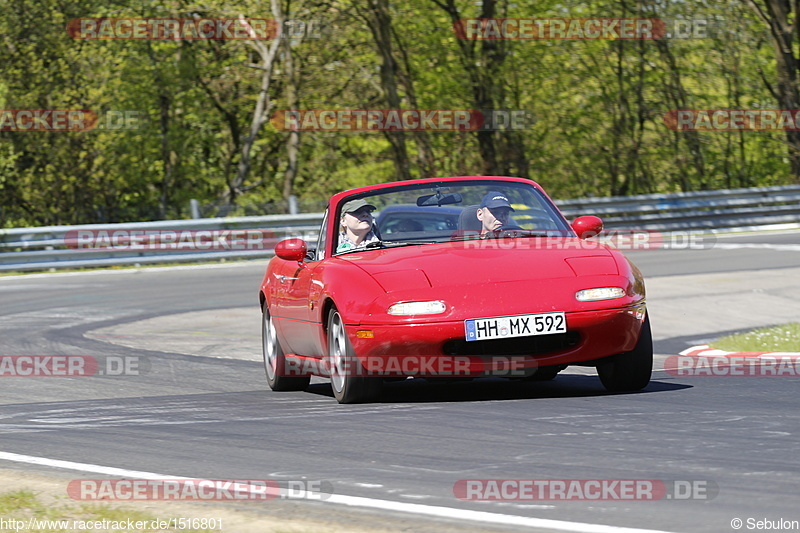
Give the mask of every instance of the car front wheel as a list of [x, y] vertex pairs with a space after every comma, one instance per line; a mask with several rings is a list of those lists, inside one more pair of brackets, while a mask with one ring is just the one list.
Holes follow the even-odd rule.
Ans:
[[335, 397], [339, 403], [361, 403], [371, 401], [377, 397], [381, 388], [381, 378], [365, 376], [366, 372], [358, 360], [348, 337], [342, 317], [335, 308], [330, 311], [328, 319], [328, 351], [331, 385]]
[[653, 347], [649, 316], [646, 316], [642, 326], [638, 342], [632, 351], [618, 354], [597, 366], [597, 371], [600, 379], [605, 388], [611, 392], [631, 392], [640, 390], [647, 386], [651, 378], [653, 362]]
[[309, 376], [292, 377], [284, 375], [287, 370], [286, 357], [278, 339], [274, 323], [268, 309], [268, 305], [265, 301], [262, 308], [262, 349], [267, 381], [271, 389], [275, 391], [301, 391], [306, 389], [311, 381]]

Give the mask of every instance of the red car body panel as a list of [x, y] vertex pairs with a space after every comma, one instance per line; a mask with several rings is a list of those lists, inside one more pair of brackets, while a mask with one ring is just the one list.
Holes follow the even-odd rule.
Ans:
[[[332, 305], [342, 314], [356, 356], [361, 360], [425, 356], [470, 358], [476, 373], [496, 354], [481, 353], [474, 342], [465, 342], [465, 320], [480, 318], [564, 311], [570, 338], [567, 343], [539, 348], [533, 353], [513, 351], [518, 363], [526, 368], [553, 365], [585, 364], [635, 348], [645, 315], [645, 291], [641, 273], [616, 249], [571, 235], [564, 237], [531, 237], [510, 239], [470, 240], [368, 250], [333, 256], [333, 248], [338, 232], [338, 217], [342, 202], [356, 194], [412, 183], [440, 184], [448, 181], [491, 180], [519, 183], [535, 187], [547, 198], [538, 185], [526, 179], [502, 177], [457, 177], [391, 183], [342, 192], [331, 197], [328, 209], [325, 258], [317, 261], [302, 262], [271, 258], [260, 289], [261, 302], [265, 300], [275, 324], [277, 336], [289, 359], [311, 361], [324, 358], [327, 350], [326, 319]], [[398, 302], [441, 300], [448, 304], [444, 314], [397, 316], [388, 314], [388, 307]], [[625, 296], [611, 300], [582, 302], [576, 299], [576, 291], [599, 287], [622, 287]], [[358, 331], [371, 331], [369, 338], [358, 337]], [[324, 368], [308, 373], [325, 375]]]

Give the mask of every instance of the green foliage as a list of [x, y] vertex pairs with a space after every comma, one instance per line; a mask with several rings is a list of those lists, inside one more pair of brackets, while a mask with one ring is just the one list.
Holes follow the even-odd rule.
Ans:
[[[789, 183], [792, 179], [783, 132], [677, 132], [666, 127], [663, 116], [672, 109], [779, 108], [766, 83], [776, 78], [775, 57], [764, 26], [743, 1], [707, 2], [592, 0], [566, 5], [555, 1], [453, 0], [459, 18], [479, 17], [485, 4], [494, 3], [497, 18], [651, 18], [712, 21], [705, 38], [649, 40], [543, 40], [459, 41], [445, 0], [386, 2], [391, 21], [391, 42], [398, 94], [404, 109], [474, 109], [483, 89], [496, 109], [528, 110], [537, 121], [523, 131], [496, 131], [480, 139], [475, 132], [429, 131], [405, 134], [409, 176], [482, 174], [486, 169], [537, 179], [556, 198], [681, 191]], [[122, 0], [111, 3], [94, 0], [0, 0], [0, 109], [91, 109], [101, 117], [100, 127], [84, 132], [0, 132], [0, 226], [109, 222], [187, 217], [190, 198], [214, 205], [229, 199], [261, 82], [257, 53], [244, 41], [77, 40], [63, 29], [71, 19], [93, 17], [136, 18], [272, 18], [267, 1]], [[380, 76], [384, 57], [370, 25], [373, 15], [365, 3], [352, 0], [281, 0], [286, 18], [317, 21], [321, 36], [287, 40], [274, 70], [270, 96], [275, 110], [287, 109], [290, 84], [286, 58], [292, 52], [299, 109], [387, 108], [387, 88]], [[399, 178], [392, 138], [379, 132], [301, 132], [296, 176], [286, 189], [288, 133], [266, 123], [252, 148], [250, 172], [234, 195], [238, 213], [281, 208], [287, 189], [307, 205], [320, 205], [333, 191]], [[127, 112], [134, 129], [103, 128]], [[497, 153], [492, 167], [483, 152], [489, 142]]]

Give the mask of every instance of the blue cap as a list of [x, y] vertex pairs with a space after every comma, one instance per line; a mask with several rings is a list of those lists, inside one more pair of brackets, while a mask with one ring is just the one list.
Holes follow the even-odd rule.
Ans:
[[495, 191], [491, 191], [483, 197], [480, 206], [482, 208], [487, 207], [491, 209], [501, 207], [506, 207], [514, 211], [507, 197], [503, 194], [499, 192]]

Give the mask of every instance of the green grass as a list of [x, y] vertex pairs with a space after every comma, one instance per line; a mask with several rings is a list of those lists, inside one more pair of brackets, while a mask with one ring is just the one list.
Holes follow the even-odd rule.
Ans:
[[709, 344], [711, 348], [734, 352], [746, 351], [767, 352], [800, 352], [800, 323], [793, 323], [785, 325], [758, 329], [749, 332], [727, 336], [716, 340]]
[[[10, 520], [27, 522], [32, 519], [39, 521], [58, 521], [67, 520], [71, 525], [73, 521], [114, 521], [122, 523], [129, 521], [151, 522], [158, 517], [146, 513], [109, 505], [85, 504], [47, 504], [39, 500], [34, 492], [26, 490], [17, 491], [0, 494], [0, 516], [8, 524]], [[220, 530], [176, 529], [172, 528], [164, 529], [142, 528], [135, 531], [142, 532], [219, 533]], [[71, 531], [71, 527], [62, 527], [48, 528], [46, 523], [37, 522], [40, 527], [24, 530], [33, 533], [43, 533]], [[0, 528], [0, 531], [15, 531], [14, 528]], [[58, 524], [49, 524], [54, 527]]]
[[4, 516], [9, 514], [13, 511], [18, 510], [27, 509], [35, 507], [37, 503], [35, 495], [33, 492], [22, 490], [23, 491], [18, 491], [0, 494], [0, 516]]

